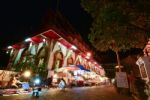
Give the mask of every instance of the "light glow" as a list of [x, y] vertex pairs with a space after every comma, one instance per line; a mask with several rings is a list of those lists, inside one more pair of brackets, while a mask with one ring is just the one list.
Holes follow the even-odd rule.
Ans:
[[31, 72], [29, 71], [25, 71], [23, 75], [25, 76], [23, 77], [27, 77], [27, 78], [31, 76]]
[[41, 82], [39, 78], [35, 79], [34, 83], [36, 84], [40, 84], [40, 82]]
[[58, 41], [58, 45], [61, 45], [60, 41], [59, 43]]
[[46, 42], [46, 39], [43, 39], [43, 42]]
[[57, 79], [58, 77], [57, 73], [56, 75], [55, 73], [53, 77]]
[[89, 56], [90, 58], [91, 54], [90, 51], [89, 53], [88, 51], [87, 56]]
[[25, 38], [25, 42], [30, 42], [31, 40], [31, 38], [27, 38], [26, 40]]
[[13, 46], [8, 46], [8, 49], [11, 49], [12, 47]]
[[88, 59], [90, 59], [90, 57], [88, 56], [85, 57]]
[[73, 45], [70, 47], [75, 50], [77, 50], [77, 47]]

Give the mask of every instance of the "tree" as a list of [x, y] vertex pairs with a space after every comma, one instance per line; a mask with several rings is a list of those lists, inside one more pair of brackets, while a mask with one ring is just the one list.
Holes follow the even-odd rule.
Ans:
[[84, 9], [89, 13], [90, 13], [93, 18], [93, 24], [92, 22], [91, 32], [89, 35], [89, 39], [92, 44], [97, 50], [102, 51], [106, 51], [110, 49], [114, 51], [116, 53], [118, 66], [122, 65], [120, 63], [119, 52], [131, 49], [132, 48], [143, 48], [145, 45], [148, 36], [150, 32], [150, 6], [150, 2], [146, 0], [87, 0], [81, 0], [81, 4]]

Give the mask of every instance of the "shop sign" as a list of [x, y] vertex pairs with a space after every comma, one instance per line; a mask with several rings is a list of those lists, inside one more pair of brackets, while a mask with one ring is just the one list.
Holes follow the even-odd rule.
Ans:
[[142, 65], [141, 63], [140, 68], [142, 78], [147, 78], [147, 74], [143, 63]]
[[116, 72], [116, 75], [117, 87], [126, 88], [128, 88], [128, 83], [127, 76], [126, 72]]

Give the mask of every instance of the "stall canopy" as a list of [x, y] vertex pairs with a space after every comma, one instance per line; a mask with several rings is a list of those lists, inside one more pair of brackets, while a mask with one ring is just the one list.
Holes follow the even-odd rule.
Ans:
[[78, 67], [82, 70], [89, 71], [90, 73], [90, 70], [86, 69], [85, 68], [83, 65], [77, 65], [77, 67]]
[[81, 69], [75, 66], [66, 66], [68, 67], [63, 67], [58, 69], [57, 71], [60, 72], [64, 72], [65, 70], [70, 71], [78, 70]]

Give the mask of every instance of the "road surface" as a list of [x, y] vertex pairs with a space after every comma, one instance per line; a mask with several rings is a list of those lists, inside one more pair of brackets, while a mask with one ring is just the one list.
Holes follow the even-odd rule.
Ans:
[[40, 93], [40, 97], [36, 98], [38, 97], [32, 97], [32, 94], [15, 95], [13, 96], [0, 96], [0, 100], [135, 100], [131, 97], [126, 95], [122, 95], [117, 93], [116, 92], [113, 86], [94, 86], [92, 87], [79, 87], [68, 89], [64, 90], [66, 91], [59, 90], [61, 89], [56, 89], [42, 90], [41, 95]]

